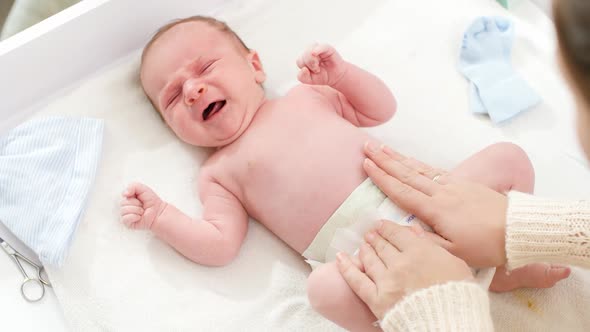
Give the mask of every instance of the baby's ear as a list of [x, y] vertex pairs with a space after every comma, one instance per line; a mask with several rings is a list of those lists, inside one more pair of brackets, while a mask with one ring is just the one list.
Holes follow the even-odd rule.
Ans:
[[263, 67], [258, 54], [256, 51], [252, 50], [247, 54], [247, 59], [250, 65], [253, 70], [255, 75], [255, 79], [258, 84], [262, 84], [265, 81], [266, 77]]

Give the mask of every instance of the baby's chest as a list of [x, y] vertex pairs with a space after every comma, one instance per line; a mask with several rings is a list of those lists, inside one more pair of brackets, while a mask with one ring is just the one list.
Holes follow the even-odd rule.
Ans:
[[[350, 156], [351, 152], [355, 150], [355, 144], [341, 144], [346, 141], [358, 141], [359, 129], [352, 126], [332, 110], [322, 108], [312, 103], [302, 103], [275, 110], [264, 115], [248, 134], [241, 149], [243, 164], [242, 170], [247, 178], [270, 177], [280, 179], [285, 182], [294, 177], [301, 179], [302, 176], [321, 172], [331, 165], [333, 160], [343, 156]], [[348, 162], [354, 161], [349, 158]]]
[[357, 128], [349, 126], [334, 126], [332, 122], [326, 119], [302, 123], [301, 119], [289, 121], [282, 121], [276, 122], [273, 127], [255, 136], [249, 145], [241, 150], [241, 156], [234, 165], [245, 196], [257, 201], [262, 197], [266, 200], [292, 201], [300, 199], [302, 195], [307, 197], [325, 193], [327, 188], [335, 189], [344, 185], [348, 191], [351, 183], [358, 183], [363, 176], [362, 167], [363, 154], [362, 147], [368, 135]]

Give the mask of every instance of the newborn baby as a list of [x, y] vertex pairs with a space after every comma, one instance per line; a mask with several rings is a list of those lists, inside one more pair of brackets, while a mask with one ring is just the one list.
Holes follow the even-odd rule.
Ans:
[[[375, 317], [347, 286], [333, 262], [326, 262], [329, 251], [342, 250], [333, 244], [335, 236], [342, 229], [352, 229], [355, 223], [378, 221], [369, 217], [387, 199], [367, 178], [362, 166], [365, 159], [363, 147], [372, 138], [358, 127], [378, 126], [391, 118], [396, 110], [396, 100], [388, 88], [380, 79], [343, 59], [330, 45], [313, 45], [297, 61], [300, 83], [285, 95], [275, 99], [267, 99], [262, 84], [265, 80], [265, 73], [257, 52], [248, 48], [238, 36], [224, 23], [208, 17], [191, 17], [170, 24], [162, 28], [144, 49], [141, 67], [141, 82], [146, 94], [166, 123], [182, 141], [195, 146], [217, 148], [201, 168], [199, 179], [199, 194], [203, 208], [202, 217], [191, 217], [165, 201], [144, 184], [133, 183], [124, 192], [121, 207], [122, 222], [132, 229], [148, 229], [183, 255], [196, 263], [213, 266], [227, 265], [237, 255], [246, 234], [249, 216], [261, 223], [291, 247], [311, 261], [326, 263], [313, 271], [310, 277], [308, 291], [311, 304], [323, 315], [349, 330], [372, 330]], [[516, 190], [532, 192], [534, 179], [533, 170], [524, 152], [512, 144], [496, 144], [474, 155], [459, 166], [453, 173], [483, 183], [499, 191]], [[510, 280], [510, 288], [533, 285], [527, 280]]]

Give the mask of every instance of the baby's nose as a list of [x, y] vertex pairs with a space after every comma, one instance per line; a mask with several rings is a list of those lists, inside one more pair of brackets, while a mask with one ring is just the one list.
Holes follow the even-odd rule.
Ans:
[[190, 106], [191, 106], [203, 95], [207, 92], [207, 85], [200, 83], [198, 84], [192, 84], [186, 87], [187, 88], [185, 94], [185, 103]]

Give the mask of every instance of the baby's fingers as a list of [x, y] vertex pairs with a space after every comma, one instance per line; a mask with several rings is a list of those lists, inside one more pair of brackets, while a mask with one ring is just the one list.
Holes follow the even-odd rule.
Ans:
[[319, 60], [317, 56], [312, 55], [310, 50], [306, 50], [304, 54], [299, 57], [296, 61], [297, 66], [302, 69], [303, 68], [307, 67], [311, 69], [314, 67], [314, 63], [316, 64], [315, 66], [319, 65]]
[[142, 183], [136, 182], [130, 184], [124, 192], [123, 195], [126, 197], [139, 196], [147, 194], [152, 194], [153, 192], [150, 187], [149, 187]]
[[121, 207], [126, 206], [142, 206], [142, 203], [136, 198], [126, 198], [121, 200], [120, 205]]
[[319, 59], [319, 57], [309, 54], [308, 56], [304, 57], [305, 64], [308, 69], [312, 72], [316, 74], [320, 72]]
[[325, 59], [330, 57], [334, 54], [335, 50], [331, 45], [327, 44], [317, 44], [313, 49], [311, 53], [313, 56], [317, 56], [321, 59]]
[[138, 206], [126, 205], [128, 206], [122, 206], [121, 209], [121, 216], [124, 216], [128, 214], [135, 214], [140, 216], [143, 215], [144, 211], [144, 209]]
[[305, 84], [311, 84], [312, 82], [311, 74], [310, 70], [306, 67], [302, 67], [304, 68], [301, 68], [297, 76], [299, 81]]
[[302, 68], [305, 67], [305, 63], [303, 59], [303, 56], [299, 56], [301, 57], [297, 58], [296, 63], [298, 67], [298, 68]]
[[139, 194], [138, 189], [138, 187], [139, 183], [135, 182], [130, 184], [129, 184], [122, 194], [123, 197], [131, 197], [135, 196]]
[[135, 224], [141, 220], [141, 216], [134, 214], [128, 214], [123, 216], [122, 216], [121, 220], [127, 227], [131, 227]]

